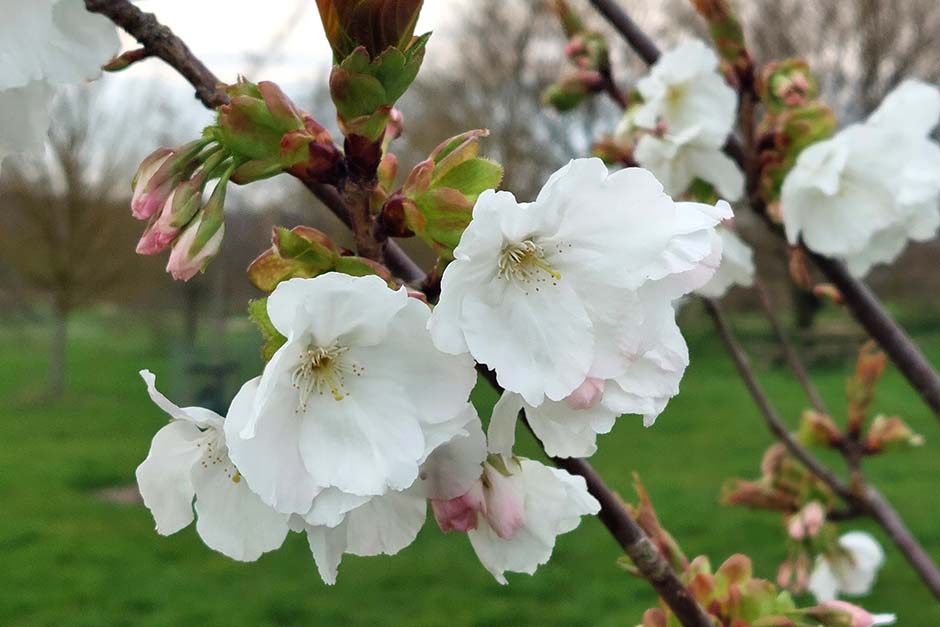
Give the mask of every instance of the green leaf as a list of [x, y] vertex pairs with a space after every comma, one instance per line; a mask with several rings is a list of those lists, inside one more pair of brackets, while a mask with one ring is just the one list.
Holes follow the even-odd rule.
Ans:
[[385, 88], [377, 78], [369, 74], [360, 72], [352, 72], [339, 65], [333, 69], [330, 79], [330, 92], [338, 113], [342, 118], [351, 119], [372, 114], [381, 107], [389, 104]]
[[475, 202], [480, 193], [488, 189], [494, 189], [498, 187], [503, 177], [503, 169], [501, 165], [485, 158], [475, 158], [459, 164], [448, 172], [441, 178], [432, 183], [432, 187], [452, 188], [462, 193], [471, 203]]
[[279, 348], [285, 344], [287, 340], [286, 336], [281, 335], [273, 325], [268, 314], [267, 307], [267, 298], [263, 298], [250, 301], [248, 309], [249, 317], [255, 324], [258, 328], [263, 338], [264, 342], [261, 348], [261, 353], [262, 359], [266, 362], [270, 360]]

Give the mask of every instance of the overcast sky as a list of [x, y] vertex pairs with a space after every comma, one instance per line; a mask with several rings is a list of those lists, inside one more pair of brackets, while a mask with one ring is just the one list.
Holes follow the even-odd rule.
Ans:
[[[196, 54], [224, 81], [233, 82], [239, 72], [250, 72], [260, 59], [265, 59], [265, 67], [253, 79], [263, 78], [282, 82], [315, 79], [317, 72], [326, 72], [330, 59], [330, 50], [322, 30], [314, 0], [268, 0], [261, 2], [250, 0], [141, 0], [138, 4], [145, 10], [152, 12], [186, 42]], [[419, 32], [440, 29], [464, 0], [426, 0], [418, 28]], [[153, 61], [132, 71], [168, 76], [172, 71]], [[125, 36], [125, 47], [133, 47], [133, 41]], [[432, 38], [432, 51], [437, 42]]]

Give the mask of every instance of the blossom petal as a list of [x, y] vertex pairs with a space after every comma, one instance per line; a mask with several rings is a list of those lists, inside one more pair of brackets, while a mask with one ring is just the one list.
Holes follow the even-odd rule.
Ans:
[[306, 525], [305, 530], [309, 547], [313, 556], [322, 580], [328, 585], [332, 585], [336, 583], [338, 567], [347, 547], [347, 532], [345, 523], [335, 527], [329, 527]]
[[145, 504], [155, 519], [157, 532], [163, 535], [171, 535], [190, 524], [194, 517], [192, 504], [195, 493], [192, 477], [193, 468], [202, 456], [202, 452], [197, 445], [204, 436], [197, 426], [188, 421], [176, 420], [161, 428], [154, 437], [147, 457], [137, 468], [136, 475], [139, 490]]
[[259, 497], [250, 490], [247, 483], [227, 460], [221, 463], [209, 463], [206, 468], [198, 466], [193, 471], [193, 483], [196, 493], [195, 511], [197, 515], [196, 530], [207, 546], [233, 559], [241, 561], [256, 561], [262, 554], [280, 547], [288, 533], [288, 515], [279, 513], [263, 503]]
[[571, 287], [563, 281], [526, 292], [514, 285], [492, 285], [489, 292], [477, 291], [464, 299], [462, 322], [470, 351], [478, 361], [496, 371], [498, 383], [506, 389], [520, 393], [531, 404], [538, 404], [544, 396], [557, 400], [564, 398], [585, 379], [592, 361], [593, 343], [590, 320], [579, 298]]
[[462, 415], [464, 422], [463, 426], [464, 432], [436, 448], [430, 455], [422, 466], [420, 473], [424, 496], [429, 499], [446, 500], [454, 499], [466, 493], [479, 480], [482, 473], [482, 465], [487, 453], [486, 442], [479, 417], [472, 405], [468, 403], [467, 408]]
[[318, 276], [315, 280], [296, 278], [280, 283], [268, 298], [267, 309], [272, 323], [281, 334], [290, 337], [300, 335], [302, 330], [308, 332], [317, 346], [329, 346], [335, 344], [366, 346], [378, 344], [386, 337], [391, 319], [408, 303], [407, 290], [392, 291], [378, 276], [354, 277], [341, 273], [331, 272]]
[[254, 436], [249, 439], [243, 439], [240, 434], [255, 412], [255, 397], [258, 391], [260, 376], [245, 383], [233, 400], [224, 424], [225, 434], [230, 457], [238, 468], [253, 491], [258, 494], [262, 501], [282, 513], [307, 513], [321, 488], [308, 473], [297, 447], [301, 431], [301, 417], [295, 412], [296, 404], [272, 405], [263, 420], [259, 421]]
[[583, 478], [570, 475], [564, 471], [550, 468], [531, 460], [521, 460], [521, 480], [524, 486], [525, 500], [525, 525], [517, 530], [509, 540], [501, 538], [491, 526], [482, 524], [467, 533], [479, 560], [501, 584], [507, 583], [504, 573], [508, 571], [533, 574], [538, 566], [547, 562], [551, 555], [557, 536], [572, 530], [578, 526], [581, 516], [598, 513], [600, 505], [587, 491]]
[[[350, 386], [349, 393], [339, 401], [330, 396], [313, 396], [300, 422], [298, 447], [308, 473], [316, 484], [326, 487], [335, 487], [345, 492], [358, 495], [380, 495], [389, 490], [401, 490], [410, 486], [418, 476], [418, 463], [424, 456], [425, 445], [417, 411], [409, 395], [390, 374], [369, 371], [367, 382]], [[349, 355], [356, 360], [356, 350], [350, 350]]]

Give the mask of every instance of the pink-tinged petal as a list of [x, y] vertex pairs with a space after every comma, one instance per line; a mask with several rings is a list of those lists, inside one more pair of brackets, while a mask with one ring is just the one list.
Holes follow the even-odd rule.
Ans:
[[589, 377], [564, 400], [570, 408], [576, 410], [584, 410], [589, 409], [595, 405], [603, 396], [604, 382], [599, 379]]
[[525, 524], [524, 502], [525, 498], [524, 486], [519, 476], [505, 476], [491, 465], [487, 463], [484, 470], [484, 480], [486, 484], [485, 495], [485, 509], [484, 514], [490, 526], [501, 539], [508, 540]]
[[431, 504], [434, 515], [440, 529], [446, 533], [454, 530], [465, 533], [478, 527], [479, 515], [485, 507], [484, 496], [482, 482], [478, 483], [462, 496], [448, 500], [431, 499]]

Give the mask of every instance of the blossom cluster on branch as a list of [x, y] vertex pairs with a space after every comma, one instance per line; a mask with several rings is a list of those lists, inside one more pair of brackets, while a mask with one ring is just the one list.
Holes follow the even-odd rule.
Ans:
[[[716, 45], [693, 39], [660, 56], [647, 49], [650, 72], [626, 95], [614, 82], [608, 42], [560, 0], [551, 3], [569, 40], [564, 52], [574, 67], [546, 90], [543, 102], [562, 112], [603, 93], [624, 109], [617, 129], [594, 146], [595, 158], [573, 160], [552, 175], [531, 203], [502, 190], [503, 166], [479, 154], [487, 129], [465, 130], [444, 141], [400, 181], [393, 143], [406, 129], [397, 102], [419, 74], [430, 34], [414, 35], [422, 0], [316, 0], [334, 61], [328, 82], [342, 141], [271, 82], [195, 85], [214, 94], [215, 119], [198, 138], [181, 146], [159, 148], [143, 161], [132, 183], [131, 215], [147, 223], [136, 250], [148, 256], [170, 250], [167, 271], [187, 281], [204, 269], [222, 247], [228, 188], [287, 173], [326, 198], [351, 229], [356, 250], [347, 250], [313, 227], [275, 228], [271, 245], [248, 267], [248, 280], [266, 295], [250, 304], [250, 316], [263, 335], [263, 370], [241, 386], [224, 417], [201, 407], [179, 407], [158, 391], [153, 373], [140, 371], [151, 399], [168, 417], [136, 472], [140, 491], [161, 535], [173, 534], [193, 523], [207, 547], [246, 562], [281, 547], [290, 531], [304, 534], [322, 580], [334, 584], [343, 555], [396, 554], [414, 542], [430, 508], [441, 531], [465, 533], [482, 565], [502, 584], [509, 572], [532, 574], [550, 558], [557, 538], [599, 512], [628, 554], [620, 565], [645, 577], [662, 593], [665, 603], [644, 613], [641, 626], [868, 627], [894, 621], [837, 599], [868, 593], [886, 556], [874, 537], [861, 532], [837, 533], [836, 518], [866, 513], [881, 521], [903, 548], [912, 544], [861, 476], [861, 458], [923, 443], [900, 417], [868, 416], [885, 355], [866, 346], [849, 386], [847, 426], [840, 428], [816, 399], [795, 436], [778, 424], [714, 304], [734, 286], [759, 286], [752, 250], [735, 230], [730, 201], [755, 203], [792, 244], [788, 269], [800, 288], [813, 286], [803, 250], [844, 260], [854, 275], [895, 259], [910, 241], [931, 239], [940, 225], [940, 148], [929, 136], [940, 120], [940, 89], [914, 80], [901, 83], [868, 119], [836, 133], [833, 113], [819, 100], [808, 64], [796, 58], [756, 67], [729, 1], [693, 0]], [[516, 429], [522, 422], [559, 466], [592, 455], [621, 414], [638, 414], [649, 428], [676, 394], [691, 357], [675, 318], [678, 301], [694, 293], [703, 299], [778, 440], [763, 458], [760, 480], [728, 482], [723, 501], [780, 513], [789, 549], [775, 583], [754, 577], [749, 557], [735, 554], [714, 572], [704, 555], [689, 561], [662, 524], [638, 479], [639, 505], [625, 505], [589, 472], [555, 468], [515, 455]], [[55, 86], [92, 79], [100, 66], [118, 71], [153, 53], [154, 38], [136, 34], [145, 48], [105, 61], [118, 50], [114, 26], [72, 0], [12, 1], [0, 31], [0, 55], [12, 69], [0, 69], [0, 110], [15, 122], [0, 129], [0, 156], [38, 153]], [[429, 276], [405, 281], [390, 270], [395, 238], [419, 238], [438, 258]], [[835, 449], [847, 460], [853, 481], [846, 486], [804, 450], [813, 445]], [[469, 398], [481, 372], [503, 393], [490, 414], [481, 418]], [[130, 29], [143, 14], [126, 0], [85, 2]], [[809, 589], [818, 605], [800, 609], [789, 594]], [[911, 552], [911, 561], [929, 580], [936, 567]]]

